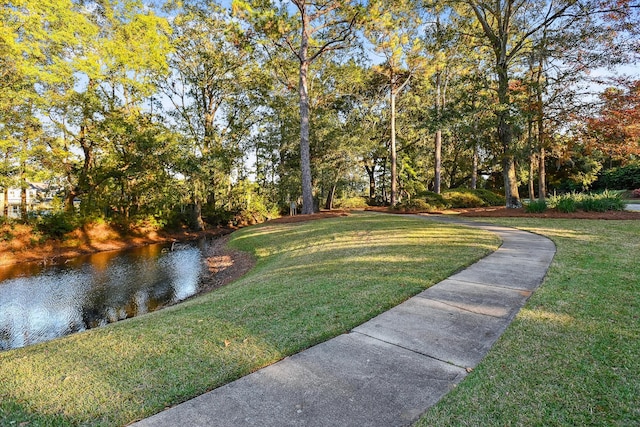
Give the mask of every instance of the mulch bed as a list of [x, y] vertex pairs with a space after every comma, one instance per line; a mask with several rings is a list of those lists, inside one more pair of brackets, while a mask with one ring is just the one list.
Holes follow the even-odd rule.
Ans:
[[542, 213], [529, 213], [525, 212], [524, 208], [510, 209], [502, 206], [500, 207], [489, 207], [448, 209], [443, 211], [425, 212], [390, 209], [386, 207], [374, 207], [368, 208], [365, 210], [380, 212], [402, 214], [421, 213], [439, 215], [445, 214], [454, 215], [465, 217], [516, 217], [562, 219], [583, 219], [606, 220], [636, 220], [640, 219], [640, 212], [628, 211], [586, 212], [580, 211], [572, 213], [568, 213], [560, 212], [554, 209], [549, 209]]
[[568, 213], [560, 212], [554, 209], [550, 209], [541, 213], [529, 213], [525, 212], [524, 208], [514, 209], [508, 209], [505, 207], [486, 207], [480, 208], [455, 209], [460, 216], [469, 217], [519, 217], [540, 218], [583, 219], [606, 220], [636, 220], [640, 219], [640, 212], [624, 211], [590, 212], [579, 211], [572, 213]]

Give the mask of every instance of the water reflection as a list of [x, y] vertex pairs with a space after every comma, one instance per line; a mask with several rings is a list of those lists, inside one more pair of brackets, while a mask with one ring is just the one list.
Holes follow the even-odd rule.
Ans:
[[203, 261], [204, 241], [196, 245], [188, 246], [172, 251], [161, 245], [153, 245], [120, 252], [105, 252], [77, 258], [60, 265], [45, 267], [32, 265], [14, 266], [0, 270], [0, 329], [0, 350], [22, 347], [153, 311], [162, 306], [180, 301], [196, 293], [204, 267]]

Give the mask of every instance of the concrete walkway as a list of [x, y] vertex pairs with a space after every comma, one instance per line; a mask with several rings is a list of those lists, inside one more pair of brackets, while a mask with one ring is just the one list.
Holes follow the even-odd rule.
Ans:
[[625, 209], [631, 211], [640, 211], [640, 203], [631, 203], [626, 205]]
[[184, 403], [136, 423], [136, 427], [203, 426], [332, 426], [409, 426], [466, 376], [469, 370], [478, 364], [512, 320], [534, 290], [540, 285], [555, 254], [555, 245], [545, 237], [509, 228], [446, 217], [430, 217], [423, 218], [480, 228], [497, 234], [504, 242], [497, 251], [469, 267], [351, 331]]

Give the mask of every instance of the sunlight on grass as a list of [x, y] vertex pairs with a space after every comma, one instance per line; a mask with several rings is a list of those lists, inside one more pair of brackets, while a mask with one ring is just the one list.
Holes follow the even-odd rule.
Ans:
[[639, 424], [640, 410], [637, 398], [640, 394], [640, 313], [640, 286], [637, 257], [640, 252], [640, 221], [517, 219], [495, 219], [490, 222], [516, 227], [546, 235], [556, 243], [557, 253], [544, 283], [534, 294], [486, 357], [466, 379], [418, 422], [418, 426], [458, 426], [551, 425], [630, 426]]
[[559, 325], [568, 325], [576, 321], [573, 317], [567, 315], [541, 310], [536, 310], [522, 309], [518, 316], [523, 319], [527, 320], [553, 323]]
[[229, 245], [252, 253], [258, 259], [255, 268], [239, 280], [213, 292], [157, 312], [45, 343], [0, 353], [0, 425], [123, 425], [227, 383], [291, 354], [345, 332], [427, 288], [498, 247], [496, 235], [476, 230], [395, 216], [364, 214], [298, 224], [270, 224], [242, 229], [231, 236]]

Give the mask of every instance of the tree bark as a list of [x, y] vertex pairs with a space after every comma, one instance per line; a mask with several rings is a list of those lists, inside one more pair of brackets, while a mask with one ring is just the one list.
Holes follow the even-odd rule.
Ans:
[[478, 148], [477, 143], [474, 147], [473, 155], [472, 160], [472, 166], [471, 185], [471, 189], [475, 189], [477, 188], [478, 166], [478, 156], [479, 158], [478, 152]]
[[8, 202], [9, 192], [8, 186], [5, 186], [4, 191], [3, 204], [3, 208], [2, 210], [4, 218], [8, 218], [9, 212], [9, 204]]
[[441, 161], [442, 141], [441, 137], [442, 133], [440, 129], [436, 131], [435, 137], [434, 170], [434, 192], [440, 194], [441, 192]]
[[515, 169], [515, 157], [513, 153], [512, 142], [512, 128], [508, 111], [509, 105], [508, 73], [506, 59], [502, 58], [497, 62], [498, 80], [498, 98], [500, 106], [498, 113], [498, 138], [502, 147], [503, 153], [503, 157], [502, 161], [505, 197], [507, 208], [519, 208], [522, 206], [519, 194]]
[[529, 164], [528, 189], [529, 187], [529, 197], [530, 201], [535, 199], [534, 180], [535, 167], [536, 163], [536, 158], [534, 153], [531, 153]]
[[375, 161], [374, 160], [373, 166], [371, 167], [367, 166], [369, 165], [364, 165], [367, 172], [369, 179], [369, 197], [370, 201], [376, 200], [375, 199], [376, 188], [375, 177]]
[[[441, 84], [441, 73], [439, 70], [436, 74], [436, 102], [435, 100], [436, 113], [437, 129], [435, 135], [434, 169], [434, 192], [440, 194], [441, 192], [441, 161], [442, 141], [441, 119], [441, 112], [443, 103], [441, 97], [442, 97]], [[439, 19], [438, 21], [438, 28], [439, 26]]]
[[327, 196], [325, 205], [325, 209], [329, 210], [333, 209], [333, 203], [335, 192], [337, 185], [335, 182], [330, 188]]
[[391, 145], [390, 149], [391, 161], [391, 187], [390, 202], [391, 206], [395, 206], [397, 202], [397, 163], [396, 140], [395, 120], [396, 118], [396, 92], [395, 94], [393, 79], [391, 79], [392, 85], [390, 93], [391, 113], [391, 121], [390, 125], [391, 129]]
[[545, 148], [541, 144], [538, 159], [538, 169], [539, 177], [538, 181], [539, 187], [539, 191], [538, 195], [540, 200], [544, 200], [546, 197], [546, 178], [545, 155]]
[[202, 216], [202, 201], [200, 197], [195, 197], [192, 215], [194, 227], [195, 231], [201, 231], [205, 230], [205, 225]]
[[545, 147], [544, 116], [541, 84], [542, 66], [538, 75], [538, 79], [537, 108], [538, 106], [537, 117], [538, 145], [539, 149], [538, 169], [539, 177], [539, 199], [543, 201], [546, 197], [546, 178], [545, 155]]
[[300, 129], [300, 146], [302, 191], [303, 205], [302, 214], [310, 214], [314, 213], [311, 169], [310, 152], [310, 143], [309, 139], [310, 129], [309, 117], [310, 113], [308, 89], [308, 81], [309, 61], [308, 57], [309, 39], [307, 30], [310, 24], [308, 15], [304, 13], [302, 17], [303, 21], [301, 36], [301, 42], [299, 56], [300, 61], [299, 74], [299, 87]]

